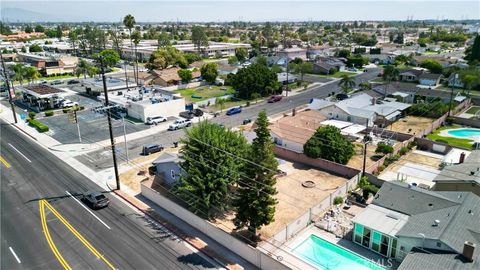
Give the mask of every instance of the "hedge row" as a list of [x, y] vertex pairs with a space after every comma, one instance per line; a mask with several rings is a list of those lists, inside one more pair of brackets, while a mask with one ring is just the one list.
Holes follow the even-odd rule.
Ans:
[[46, 116], [44, 117], [49, 117], [54, 115], [54, 111], [52, 110], [48, 110], [50, 111], [45, 111], [44, 115]]
[[40, 133], [49, 131], [49, 127], [46, 125], [34, 119], [27, 119], [27, 120], [29, 124], [30, 125], [36, 128], [39, 133], [40, 131]]

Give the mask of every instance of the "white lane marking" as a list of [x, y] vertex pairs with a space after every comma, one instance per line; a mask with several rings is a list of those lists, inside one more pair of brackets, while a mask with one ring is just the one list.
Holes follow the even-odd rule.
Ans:
[[21, 264], [21, 261], [17, 255], [14, 251], [12, 247], [9, 247], [10, 252], [12, 253], [18, 263]]
[[110, 230], [111, 228], [97, 216], [89, 209], [82, 203], [77, 199], [70, 193], [67, 190], [66, 193], [68, 195], [72, 198], [86, 210], [91, 214], [106, 227]]
[[29, 162], [31, 162], [31, 160], [29, 159], [22, 153], [16, 148], [11, 144], [9, 142], [8, 145], [9, 145], [18, 153], [23, 157]]

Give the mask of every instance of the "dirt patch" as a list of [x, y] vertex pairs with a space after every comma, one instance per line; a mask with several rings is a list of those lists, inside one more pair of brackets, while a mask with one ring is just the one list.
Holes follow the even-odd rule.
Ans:
[[[352, 168], [359, 169], [357, 170], [362, 170], [363, 168], [363, 144], [361, 143], [354, 143], [355, 147], [355, 153], [346, 165]], [[369, 168], [375, 162], [371, 158], [377, 154], [375, 152], [376, 146], [369, 144], [367, 146], [367, 151], [366, 168]]]
[[438, 169], [440, 164], [442, 161], [441, 159], [430, 156], [424, 155], [417, 153], [413, 152], [409, 152], [404, 156], [402, 157], [397, 161], [392, 164], [388, 167], [388, 171], [391, 171], [396, 172], [404, 165], [408, 163], [412, 163], [424, 166], [429, 166], [435, 169]]
[[[278, 193], [275, 197], [278, 201], [275, 214], [275, 222], [260, 229], [262, 237], [268, 238], [277, 233], [287, 225], [304, 213], [310, 208], [318, 204], [332, 192], [345, 183], [346, 179], [341, 177], [335, 176], [325, 172], [308, 167], [302, 164], [297, 163], [285, 162], [279, 166], [279, 169], [287, 173], [287, 176], [277, 178], [277, 182], [276, 186]], [[306, 188], [302, 186], [302, 182], [308, 180], [315, 183], [315, 188]]]
[[407, 116], [405, 117], [400, 119], [388, 126], [386, 129], [391, 130], [398, 132], [407, 134], [411, 134], [413, 135], [421, 131], [430, 126], [435, 120], [430, 118], [413, 116]]

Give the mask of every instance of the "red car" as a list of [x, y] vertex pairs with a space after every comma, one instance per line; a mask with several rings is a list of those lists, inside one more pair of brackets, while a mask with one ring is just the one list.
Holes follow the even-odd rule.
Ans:
[[268, 103], [274, 103], [282, 100], [282, 96], [276, 95], [275, 96], [271, 96], [268, 100]]

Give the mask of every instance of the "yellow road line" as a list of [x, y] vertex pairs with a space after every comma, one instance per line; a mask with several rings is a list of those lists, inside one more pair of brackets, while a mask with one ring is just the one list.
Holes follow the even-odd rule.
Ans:
[[45, 213], [44, 201], [42, 200], [40, 201], [39, 202], [39, 208], [41, 220], [43, 231], [49, 245], [55, 256], [60, 263], [63, 267], [63, 268], [67, 270], [71, 270], [72, 269], [60, 253], [55, 245], [52, 240], [47, 224], [46, 220]]
[[43, 200], [48, 209], [73, 233], [90, 251], [100, 259], [106, 263], [111, 269], [115, 270], [116, 268], [101, 254], [71, 225], [64, 217], [57, 212], [55, 208], [49, 204], [46, 200]]
[[10, 168], [11, 166], [1, 155], [0, 158], [0, 162], [4, 164], [6, 168]]

